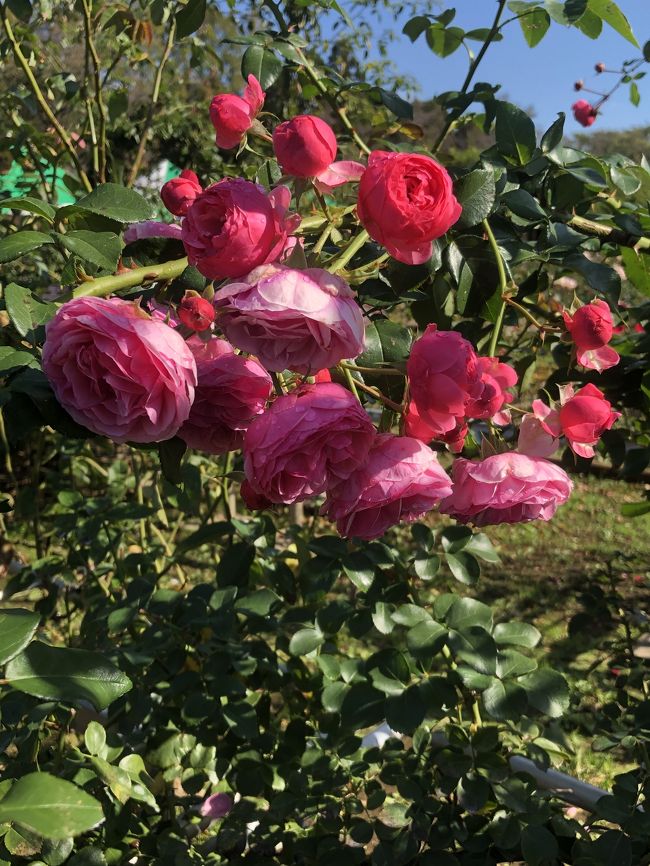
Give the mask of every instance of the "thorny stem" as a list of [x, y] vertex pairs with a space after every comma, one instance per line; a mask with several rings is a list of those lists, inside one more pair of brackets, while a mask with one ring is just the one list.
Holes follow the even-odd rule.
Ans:
[[359, 366], [354, 364], [350, 364], [346, 362], [341, 362], [340, 366], [341, 366], [355, 372], [362, 372], [377, 374], [398, 376], [405, 377], [405, 373], [395, 368], [387, 367], [371, 367]]
[[381, 391], [358, 380], [354, 380], [355, 388], [359, 388], [379, 400], [385, 405], [397, 413], [402, 413], [402, 407], [384, 395]]
[[369, 233], [364, 229], [349, 243], [339, 255], [334, 257], [327, 265], [327, 270], [334, 274], [343, 269], [346, 265], [363, 246], [369, 239]]
[[1, 4], [0, 11], [3, 28], [10, 44], [15, 58], [18, 64], [22, 69], [37, 102], [42, 111], [58, 135], [69, 154], [74, 164], [81, 182], [87, 192], [91, 192], [93, 187], [80, 161], [74, 145], [67, 132], [54, 113], [46, 99], [16, 38], [8, 18], [6, 4]]
[[502, 256], [495, 238], [490, 226], [487, 220], [483, 220], [482, 224], [493, 252], [499, 276], [499, 289], [501, 297], [501, 304], [494, 324], [488, 349], [488, 356], [493, 357], [496, 355], [497, 346], [504, 319], [506, 304], [504, 297], [507, 287], [507, 278]]
[[646, 237], [640, 238], [632, 236], [621, 230], [580, 216], [571, 216], [566, 221], [566, 225], [584, 234], [597, 237], [602, 240], [633, 248], [638, 251], [650, 251], [650, 238]]
[[122, 274], [107, 276], [89, 280], [76, 287], [73, 291], [73, 297], [103, 297], [120, 290], [127, 289], [147, 283], [164, 280], [171, 280], [179, 276], [188, 267], [188, 261], [186, 257], [181, 259], [173, 260], [157, 265], [146, 266], [130, 270]]

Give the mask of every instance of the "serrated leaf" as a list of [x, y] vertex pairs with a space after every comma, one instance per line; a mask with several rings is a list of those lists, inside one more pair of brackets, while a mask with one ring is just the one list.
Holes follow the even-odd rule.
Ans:
[[152, 206], [147, 202], [145, 198], [134, 190], [126, 188], [114, 183], [106, 183], [97, 187], [91, 192], [77, 201], [74, 205], [66, 206], [57, 212], [57, 216], [65, 216], [70, 213], [83, 211], [102, 216], [120, 223], [132, 223], [146, 220], [151, 218], [153, 214]]
[[176, 14], [176, 36], [180, 39], [188, 36], [194, 33], [200, 28], [204, 21], [207, 9], [207, 4], [206, 0], [188, 0], [185, 6], [180, 9]]
[[466, 174], [457, 181], [454, 186], [455, 195], [462, 207], [462, 213], [458, 224], [466, 227], [472, 227], [488, 217], [493, 207], [496, 196], [496, 191], [494, 173], [491, 169], [477, 169]]
[[54, 243], [53, 238], [48, 234], [42, 232], [26, 230], [12, 233], [0, 239], [0, 264], [12, 261], [30, 252], [34, 251], [44, 245]]
[[589, 0], [589, 10], [600, 18], [629, 42], [636, 47], [640, 48], [639, 44], [625, 15], [613, 0]]
[[514, 683], [503, 683], [499, 680], [494, 680], [490, 686], [482, 693], [482, 699], [486, 712], [493, 718], [497, 720], [517, 720], [525, 712], [527, 704], [527, 698], [525, 690], [520, 686]]
[[454, 554], [446, 554], [446, 558], [447, 564], [454, 578], [465, 585], [472, 586], [476, 584], [480, 576], [480, 565], [474, 556], [464, 551]]
[[0, 199], [0, 209], [7, 209], [19, 211], [25, 211], [42, 217], [49, 221], [50, 223], [54, 221], [55, 213], [55, 209], [47, 203], [29, 196], [21, 196], [17, 197]]
[[524, 688], [527, 694], [529, 704], [541, 712], [553, 718], [561, 716], [569, 705], [569, 690], [565, 678], [557, 672], [548, 668], [542, 668], [518, 679], [518, 684]]
[[446, 615], [446, 622], [449, 627], [459, 631], [477, 625], [491, 631], [492, 627], [493, 617], [491, 609], [486, 605], [474, 599], [468, 598], [459, 598], [452, 603]]
[[558, 117], [544, 133], [541, 140], [541, 149], [544, 154], [552, 150], [560, 144], [562, 140], [565, 120], [566, 116], [564, 112], [559, 112]]
[[0, 611], [0, 664], [4, 664], [24, 649], [33, 637], [40, 621], [40, 616], [33, 612], [19, 608]]
[[540, 8], [532, 10], [518, 19], [525, 39], [530, 48], [535, 47], [543, 38], [550, 26], [551, 20], [547, 11]]
[[55, 235], [63, 247], [81, 259], [90, 263], [102, 269], [113, 272], [116, 266], [122, 250], [122, 241], [117, 235], [111, 232], [96, 232], [81, 230]]
[[25, 826], [46, 838], [61, 839], [81, 834], [100, 824], [105, 818], [100, 803], [80, 788], [68, 781], [43, 772], [35, 772], [26, 775], [16, 781], [0, 802], [0, 822], [14, 822]]
[[511, 622], [497, 624], [494, 629], [493, 636], [498, 645], [508, 645], [521, 646], [532, 649], [538, 644], [541, 638], [541, 633], [533, 626], [526, 623]]
[[536, 136], [534, 122], [523, 110], [508, 102], [498, 101], [496, 109], [495, 135], [499, 152], [511, 160], [521, 165], [527, 164], [532, 158], [536, 145]]

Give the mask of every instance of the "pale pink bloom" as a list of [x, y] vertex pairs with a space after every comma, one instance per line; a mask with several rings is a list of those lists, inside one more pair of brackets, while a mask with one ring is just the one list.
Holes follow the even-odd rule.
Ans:
[[[536, 411], [536, 414], [527, 414], [523, 417], [520, 425], [517, 446], [518, 452], [529, 456], [546, 458], [551, 456], [557, 449], [559, 445], [559, 437], [549, 433]], [[537, 403], [544, 405], [541, 401], [534, 401], [533, 406]]]
[[198, 376], [195, 398], [188, 418], [177, 434], [191, 448], [214, 454], [222, 454], [242, 447], [245, 433], [254, 417], [262, 413], [274, 387], [270, 376], [257, 361], [234, 353], [231, 345], [224, 340], [214, 338], [206, 342], [197, 337], [192, 337], [188, 342], [196, 360]]
[[43, 351], [43, 368], [60, 403], [78, 423], [117, 442], [135, 442], [144, 443], [162, 441], [173, 437], [189, 415], [197, 379], [196, 364], [192, 353], [179, 333], [162, 322], [152, 319], [135, 303], [122, 300], [90, 297], [74, 299], [63, 305], [46, 327], [46, 339]]
[[223, 149], [232, 149], [239, 145], [244, 135], [248, 132], [264, 104], [265, 94], [262, 90], [259, 82], [254, 75], [249, 75], [243, 97], [229, 93], [216, 95], [212, 100], [209, 111], [211, 121], [216, 133], [216, 145]]
[[355, 300], [355, 293], [343, 279], [324, 270], [315, 268], [299, 270], [276, 264], [256, 268], [242, 281], [229, 284], [219, 290], [216, 301], [218, 325], [233, 345], [257, 356], [267, 369], [273, 371], [291, 370], [301, 373], [311, 373], [334, 366], [343, 359], [354, 358], [362, 352], [364, 343], [364, 329], [361, 311]]
[[303, 386], [298, 390], [277, 398], [268, 410], [253, 420], [246, 434], [243, 448], [246, 478], [254, 492], [263, 494], [270, 502], [290, 504], [323, 492], [335, 483], [344, 482], [366, 459], [375, 435], [375, 429], [369, 417], [351, 393], [336, 383], [321, 383]]
[[441, 512], [452, 516], [463, 524], [471, 523], [477, 526], [531, 521], [537, 519], [550, 520], [558, 506], [567, 501], [573, 486], [567, 474], [560, 468], [546, 460], [514, 452], [505, 452], [476, 462], [460, 458], [455, 459], [452, 469], [453, 492], [440, 506]]
[[278, 259], [284, 250], [288, 237], [300, 223], [300, 215], [288, 215], [291, 194], [287, 187], [281, 185], [269, 193], [261, 186], [241, 178], [228, 178], [209, 186], [197, 197], [185, 216], [182, 226], [182, 240], [190, 262], [206, 277], [213, 280], [242, 277], [261, 265]]
[[367, 540], [378, 538], [390, 527], [401, 522], [413, 522], [429, 511], [451, 493], [451, 483], [433, 451], [417, 439], [389, 434], [378, 434], [366, 461], [344, 482], [332, 487], [321, 512], [336, 523], [338, 532], [345, 537], [355, 537]]
[[358, 181], [365, 170], [365, 166], [355, 161], [344, 160], [334, 162], [326, 169], [320, 172], [315, 178], [314, 182], [317, 189], [323, 193], [331, 193], [335, 188], [344, 184], [344, 183]]

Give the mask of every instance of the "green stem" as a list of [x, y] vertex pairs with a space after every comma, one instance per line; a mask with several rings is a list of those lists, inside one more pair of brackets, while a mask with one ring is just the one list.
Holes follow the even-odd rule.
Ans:
[[518, 310], [529, 322], [542, 331], [559, 331], [560, 329], [553, 326], [542, 324], [524, 307], [511, 298], [507, 297], [504, 299], [506, 304]]
[[483, 220], [482, 224], [493, 252], [499, 276], [499, 289], [501, 297], [501, 304], [493, 329], [488, 349], [488, 356], [493, 357], [496, 355], [497, 346], [504, 319], [506, 306], [506, 302], [503, 297], [507, 288], [507, 278], [502, 256], [494, 235], [487, 220]]
[[[483, 58], [489, 46], [493, 41], [499, 30], [499, 23], [506, 4], [506, 0], [498, 0], [498, 8], [493, 23], [487, 36], [470, 67], [461, 88], [460, 93], [465, 95]], [[455, 123], [456, 118], [450, 113], [432, 148], [432, 153], [436, 153], [444, 141], [453, 124]]]
[[122, 274], [102, 277], [84, 282], [73, 290], [73, 297], [103, 297], [119, 291], [152, 282], [170, 280], [179, 276], [188, 267], [188, 261], [186, 257], [181, 259], [169, 261], [161, 264], [137, 268]]
[[340, 254], [332, 259], [327, 265], [327, 270], [334, 274], [343, 269], [346, 265], [363, 246], [369, 239], [369, 233], [364, 229], [354, 238]]
[[350, 390], [354, 395], [356, 397], [357, 401], [361, 402], [357, 388], [357, 384], [354, 379], [350, 370], [342, 365], [339, 366], [343, 371], [348, 385]]
[[84, 24], [87, 48], [92, 61], [95, 97], [99, 113], [99, 132], [97, 144], [98, 160], [98, 178], [101, 183], [105, 182], [106, 164], [106, 144], [107, 110], [103, 97], [101, 78], [100, 73], [101, 63], [93, 37], [92, 18], [92, 5], [90, 0], [82, 0], [84, 15]]

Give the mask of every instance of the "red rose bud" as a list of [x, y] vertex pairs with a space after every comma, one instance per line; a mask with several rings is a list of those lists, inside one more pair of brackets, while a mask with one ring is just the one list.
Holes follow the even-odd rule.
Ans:
[[597, 74], [603, 73], [606, 69], [605, 64], [601, 62], [599, 62], [595, 64], [595, 70]]
[[163, 185], [160, 194], [162, 201], [169, 212], [177, 216], [184, 216], [196, 198], [202, 191], [202, 187], [196, 174], [190, 170], [183, 170], [179, 176], [172, 179]]
[[213, 305], [207, 300], [194, 293], [187, 292], [181, 301], [177, 311], [181, 322], [187, 327], [194, 331], [200, 332], [206, 330], [213, 322], [215, 318], [215, 313]]
[[255, 76], [249, 75], [247, 79], [247, 84], [242, 97], [232, 93], [220, 94], [214, 97], [211, 103], [209, 111], [211, 121], [216, 133], [216, 143], [219, 148], [226, 149], [231, 149], [239, 146], [243, 137], [250, 129], [264, 104], [265, 94], [262, 90], [259, 82]]
[[297, 177], [314, 177], [327, 169], [336, 158], [337, 148], [337, 140], [331, 127], [324, 121], [318, 117], [310, 115], [299, 115], [277, 126], [273, 134], [273, 145], [275, 154], [284, 173]]
[[582, 90], [584, 86], [584, 82], [581, 80], [579, 80], [574, 83], [574, 91], [578, 91]]
[[619, 355], [607, 345], [613, 335], [613, 322], [610, 308], [605, 301], [598, 299], [590, 303], [578, 308], [572, 317], [565, 309], [562, 313], [565, 325], [575, 344], [577, 361], [585, 368], [601, 371], [616, 365], [619, 361]]
[[572, 105], [575, 120], [583, 126], [588, 127], [592, 125], [595, 121], [597, 116], [597, 111], [588, 101], [581, 99]]

